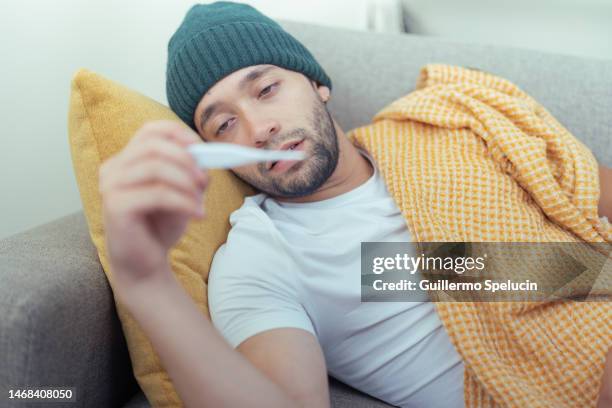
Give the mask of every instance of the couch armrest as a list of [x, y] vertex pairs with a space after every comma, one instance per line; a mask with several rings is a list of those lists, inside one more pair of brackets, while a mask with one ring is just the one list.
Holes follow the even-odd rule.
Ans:
[[[112, 292], [100, 265], [95, 248], [91, 242], [83, 215], [79, 212], [0, 241], [0, 355], [3, 361], [0, 365], [0, 384], [6, 387], [59, 386], [76, 387], [77, 406], [121, 406], [137, 389], [121, 327], [115, 311]], [[6, 390], [0, 390], [3, 394], [1, 405], [6, 406]]]

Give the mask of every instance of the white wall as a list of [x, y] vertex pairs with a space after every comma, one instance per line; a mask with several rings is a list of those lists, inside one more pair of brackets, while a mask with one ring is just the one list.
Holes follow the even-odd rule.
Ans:
[[[1, 171], [0, 176], [0, 238], [75, 211], [81, 207], [71, 162], [67, 138], [67, 115], [70, 81], [73, 73], [80, 67], [91, 69], [165, 103], [164, 79], [167, 42], [194, 0], [128, 0], [65, 0], [43, 1], [1, 0], [0, 5], [0, 47], [2, 58], [0, 66], [0, 91], [2, 96], [0, 154]], [[337, 0], [334, 4], [336, 12], [325, 12], [333, 9], [323, 0], [305, 2], [274, 0], [250, 1], [273, 18], [287, 18], [360, 29], [366, 18], [354, 13], [339, 12], [351, 5], [365, 0]]]
[[[0, 176], [0, 238], [80, 209], [80, 199], [73, 174], [67, 139], [67, 115], [70, 81], [73, 73], [80, 67], [91, 69], [165, 103], [164, 80], [167, 41], [194, 0], [72, 0], [38, 1], [2, 0], [0, 4], [0, 90], [2, 98], [0, 152], [1, 171]], [[357, 29], [368, 28], [367, 4], [373, 0], [252, 0], [248, 1], [273, 18], [282, 18]], [[458, 19], [472, 20], [471, 26], [475, 33], [491, 42], [498, 41], [494, 36], [477, 32], [495, 24], [482, 25], [478, 7], [486, 5], [488, 0], [467, 0], [476, 11], [459, 13], [451, 4], [459, 0], [406, 0], [418, 2], [425, 29], [435, 34], [458, 36], [452, 23]], [[602, 35], [612, 38], [609, 31], [601, 28], [605, 13], [592, 15], [592, 21], [584, 20], [579, 25], [567, 23], [574, 12], [570, 7], [558, 24], [569, 32], [578, 28], [585, 32], [578, 44], [562, 37], [567, 49], [572, 52], [588, 49], [593, 53], [610, 50], [600, 45]], [[516, 33], [522, 38], [538, 38], [542, 34], [536, 29], [532, 37], [526, 33]], [[376, 0], [386, 6], [395, 0]], [[609, 4], [606, 0], [582, 0], [589, 2], [602, 2]], [[541, 18], [545, 13], [530, 16]], [[436, 8], [433, 3], [445, 6]]]
[[612, 0], [425, 0], [402, 0], [412, 23], [409, 31], [451, 38], [458, 41], [506, 45], [572, 55], [599, 58], [612, 59]]

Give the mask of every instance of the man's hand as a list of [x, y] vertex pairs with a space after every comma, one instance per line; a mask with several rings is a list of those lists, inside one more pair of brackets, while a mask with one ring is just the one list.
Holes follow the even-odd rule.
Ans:
[[608, 352], [605, 364], [599, 396], [597, 408], [612, 408], [612, 346]]
[[161, 274], [168, 273], [167, 256], [169, 250], [183, 234], [191, 217], [203, 217], [203, 195], [208, 183], [207, 174], [198, 168], [194, 160], [184, 147], [201, 140], [194, 132], [174, 121], [156, 121], [147, 123], [139, 129], [124, 149], [102, 164], [99, 174], [99, 183], [103, 207], [103, 220], [106, 233], [106, 244], [115, 279], [122, 286]]
[[599, 216], [606, 216], [612, 223], [612, 169], [599, 164], [600, 193], [600, 199], [598, 207]]

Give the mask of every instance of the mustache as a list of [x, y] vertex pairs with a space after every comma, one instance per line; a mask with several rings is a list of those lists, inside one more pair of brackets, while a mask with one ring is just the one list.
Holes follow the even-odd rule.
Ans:
[[302, 128], [297, 128], [288, 133], [278, 136], [272, 141], [267, 143], [264, 147], [264, 149], [271, 150], [275, 150], [286, 142], [293, 139], [300, 138], [309, 138], [310, 136], [306, 129]]
[[[305, 140], [311, 138], [311, 136], [307, 130], [303, 128], [297, 128], [281, 136], [277, 136], [273, 141], [266, 144], [263, 148], [269, 150], [276, 150], [287, 141], [295, 139], [303, 139]], [[267, 164], [266, 162], [262, 162], [257, 164], [258, 171], [263, 174], [268, 172]]]

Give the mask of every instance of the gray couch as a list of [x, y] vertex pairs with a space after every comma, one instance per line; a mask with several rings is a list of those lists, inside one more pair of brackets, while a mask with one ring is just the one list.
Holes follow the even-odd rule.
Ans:
[[[145, 407], [149, 405], [134, 379], [126, 346], [115, 310], [112, 295], [89, 237], [83, 215], [76, 213], [42, 226], [0, 241], [0, 384], [2, 391], [0, 406], [12, 406], [6, 398], [6, 387], [44, 385], [77, 387], [78, 403], [69, 406], [96, 407]], [[420, 67], [428, 62], [441, 62], [474, 67], [503, 76], [515, 82], [547, 107], [568, 128], [591, 148], [600, 161], [612, 166], [612, 61], [598, 61], [512, 49], [455, 43], [434, 38], [409, 35], [385, 35], [341, 30], [287, 22], [281, 23], [309, 48], [328, 72], [333, 82], [331, 110], [345, 131], [368, 123], [373, 115], [386, 104], [412, 90]], [[387, 407], [387, 405], [330, 378], [332, 405], [336, 407]]]

